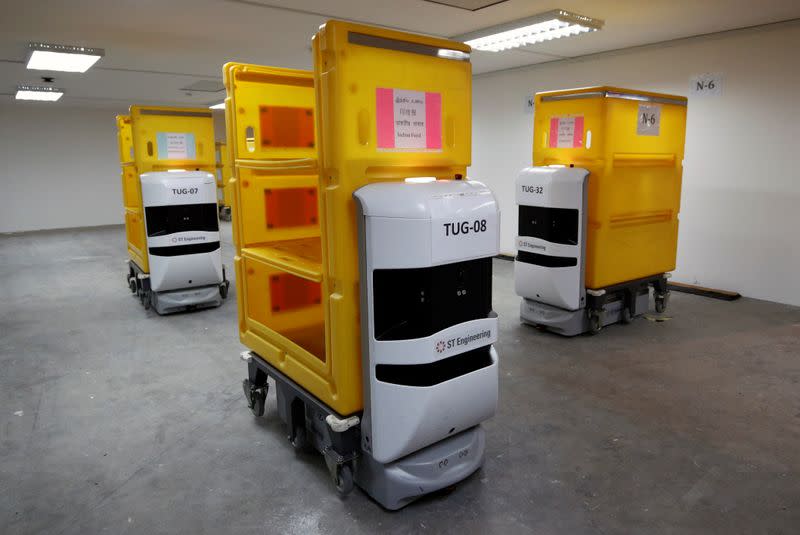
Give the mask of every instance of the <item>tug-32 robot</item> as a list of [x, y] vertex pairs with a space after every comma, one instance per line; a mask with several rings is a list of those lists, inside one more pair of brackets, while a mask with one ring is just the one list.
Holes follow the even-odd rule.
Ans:
[[589, 88], [541, 93], [535, 96], [534, 167], [523, 169], [516, 182], [516, 199], [519, 211], [515, 279], [516, 293], [522, 297], [521, 321], [568, 336], [597, 331], [614, 322], [627, 323], [648, 309], [649, 287], [653, 287], [656, 312], [665, 311], [669, 295], [667, 287], [668, 272], [675, 269], [687, 99], [683, 97], [607, 87]]
[[209, 170], [213, 170], [213, 122], [209, 110], [132, 106], [130, 116], [121, 116], [117, 119], [129, 259], [126, 280], [131, 292], [137, 295], [145, 308], [153, 307], [158, 314], [166, 314], [183, 310], [219, 306], [227, 295], [229, 285], [221, 260], [220, 239], [216, 195], [216, 182]]
[[[398, 509], [424, 495], [463, 480], [483, 465], [485, 440], [480, 423], [494, 415], [498, 396], [497, 318], [491, 307], [492, 258], [499, 250], [499, 212], [493, 195], [483, 184], [464, 179], [471, 148], [471, 73], [468, 47], [460, 43], [332, 20], [314, 37], [315, 69], [313, 85], [298, 71], [231, 64], [225, 67], [228, 130], [235, 133], [234, 228], [239, 237], [236, 264], [241, 340], [250, 350], [241, 355], [249, 367], [243, 390], [254, 415], [263, 415], [269, 377], [276, 383], [278, 413], [287, 425], [289, 441], [297, 448], [311, 447], [322, 453], [338, 490], [345, 495], [356, 484], [387, 509]], [[299, 136], [277, 148], [273, 115], [305, 120], [297, 110], [310, 106], [306, 95], [315, 91], [320, 160], [310, 141]], [[293, 199], [299, 209], [315, 192], [305, 180], [313, 173], [319, 177], [319, 209], [292, 224], [264, 226], [277, 208], [270, 204], [275, 197]], [[282, 121], [287, 131], [303, 130]], [[261, 125], [248, 136], [248, 126]]]

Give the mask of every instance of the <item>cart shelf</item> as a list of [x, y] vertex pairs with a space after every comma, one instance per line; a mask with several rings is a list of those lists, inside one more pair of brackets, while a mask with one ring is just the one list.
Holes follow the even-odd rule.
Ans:
[[293, 240], [288, 240], [271, 244], [245, 248], [242, 249], [242, 256], [251, 258], [262, 262], [280, 270], [317, 283], [322, 282], [321, 244], [319, 236]]

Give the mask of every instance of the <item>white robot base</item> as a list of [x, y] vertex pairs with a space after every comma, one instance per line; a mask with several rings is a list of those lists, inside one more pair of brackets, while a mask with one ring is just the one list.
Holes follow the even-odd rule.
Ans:
[[185, 311], [219, 307], [227, 296], [230, 283], [226, 276], [224, 264], [222, 268], [222, 283], [155, 292], [151, 288], [149, 274], [144, 273], [134, 262], [128, 261], [127, 283], [131, 292], [137, 295], [146, 310], [152, 308], [158, 315], [165, 315]]
[[537, 327], [543, 328], [549, 331], [566, 336], [576, 336], [587, 332], [594, 333], [606, 326], [619, 322], [628, 323], [633, 317], [641, 315], [647, 309], [649, 293], [639, 293], [636, 298], [636, 313], [631, 317], [624, 311], [622, 299], [607, 303], [599, 315], [598, 319], [594, 320], [590, 311], [585, 308], [572, 311], [563, 309], [555, 306], [529, 299], [523, 298], [520, 308], [520, 318], [523, 323]]
[[356, 484], [383, 507], [389, 510], [398, 510], [427, 494], [449, 487], [465, 479], [479, 469], [484, 462], [485, 438], [483, 429], [477, 425], [388, 463], [381, 463], [360, 447], [362, 429], [360, 416], [345, 418], [335, 413], [309, 393], [253, 352], [244, 352], [241, 357], [248, 363], [248, 377], [243, 384], [245, 396], [254, 415], [263, 416], [269, 377], [275, 382], [278, 414], [286, 425], [288, 440], [294, 448], [301, 451], [310, 448], [322, 453], [337, 491], [343, 496], [351, 492]]

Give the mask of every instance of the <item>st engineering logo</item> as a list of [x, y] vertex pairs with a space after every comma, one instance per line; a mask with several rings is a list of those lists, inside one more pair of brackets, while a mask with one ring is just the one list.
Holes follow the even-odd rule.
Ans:
[[172, 243], [187, 243], [197, 241], [206, 241], [206, 236], [190, 236], [188, 237], [174, 237], [171, 239]]
[[518, 247], [521, 249], [534, 249], [546, 251], [546, 246], [530, 242], [522, 238], [518, 239]]
[[435, 349], [438, 354], [456, 348], [470, 345], [477, 341], [491, 338], [491, 330], [485, 330], [477, 333], [437, 341], [435, 345]]

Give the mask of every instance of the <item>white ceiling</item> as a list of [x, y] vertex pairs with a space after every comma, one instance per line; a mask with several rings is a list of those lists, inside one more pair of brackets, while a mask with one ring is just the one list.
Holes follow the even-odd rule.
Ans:
[[768, 23], [800, 18], [800, 0], [560, 0], [555, 4], [548, 0], [506, 0], [474, 12], [421, 0], [0, 0], [0, 99], [10, 100], [17, 84], [35, 82], [48, 73], [26, 70], [24, 63], [28, 41], [36, 41], [106, 48], [106, 56], [86, 74], [55, 73], [55, 85], [67, 91], [62, 103], [118, 107], [133, 103], [204, 104], [222, 101], [224, 93], [185, 92], [180, 89], [200, 80], [219, 80], [222, 63], [231, 60], [297, 68], [311, 69], [310, 38], [321, 23], [330, 18], [341, 18], [434, 35], [450, 37], [559, 8], [606, 20], [602, 31], [518, 50], [499, 53], [475, 52], [472, 57], [475, 74]]

